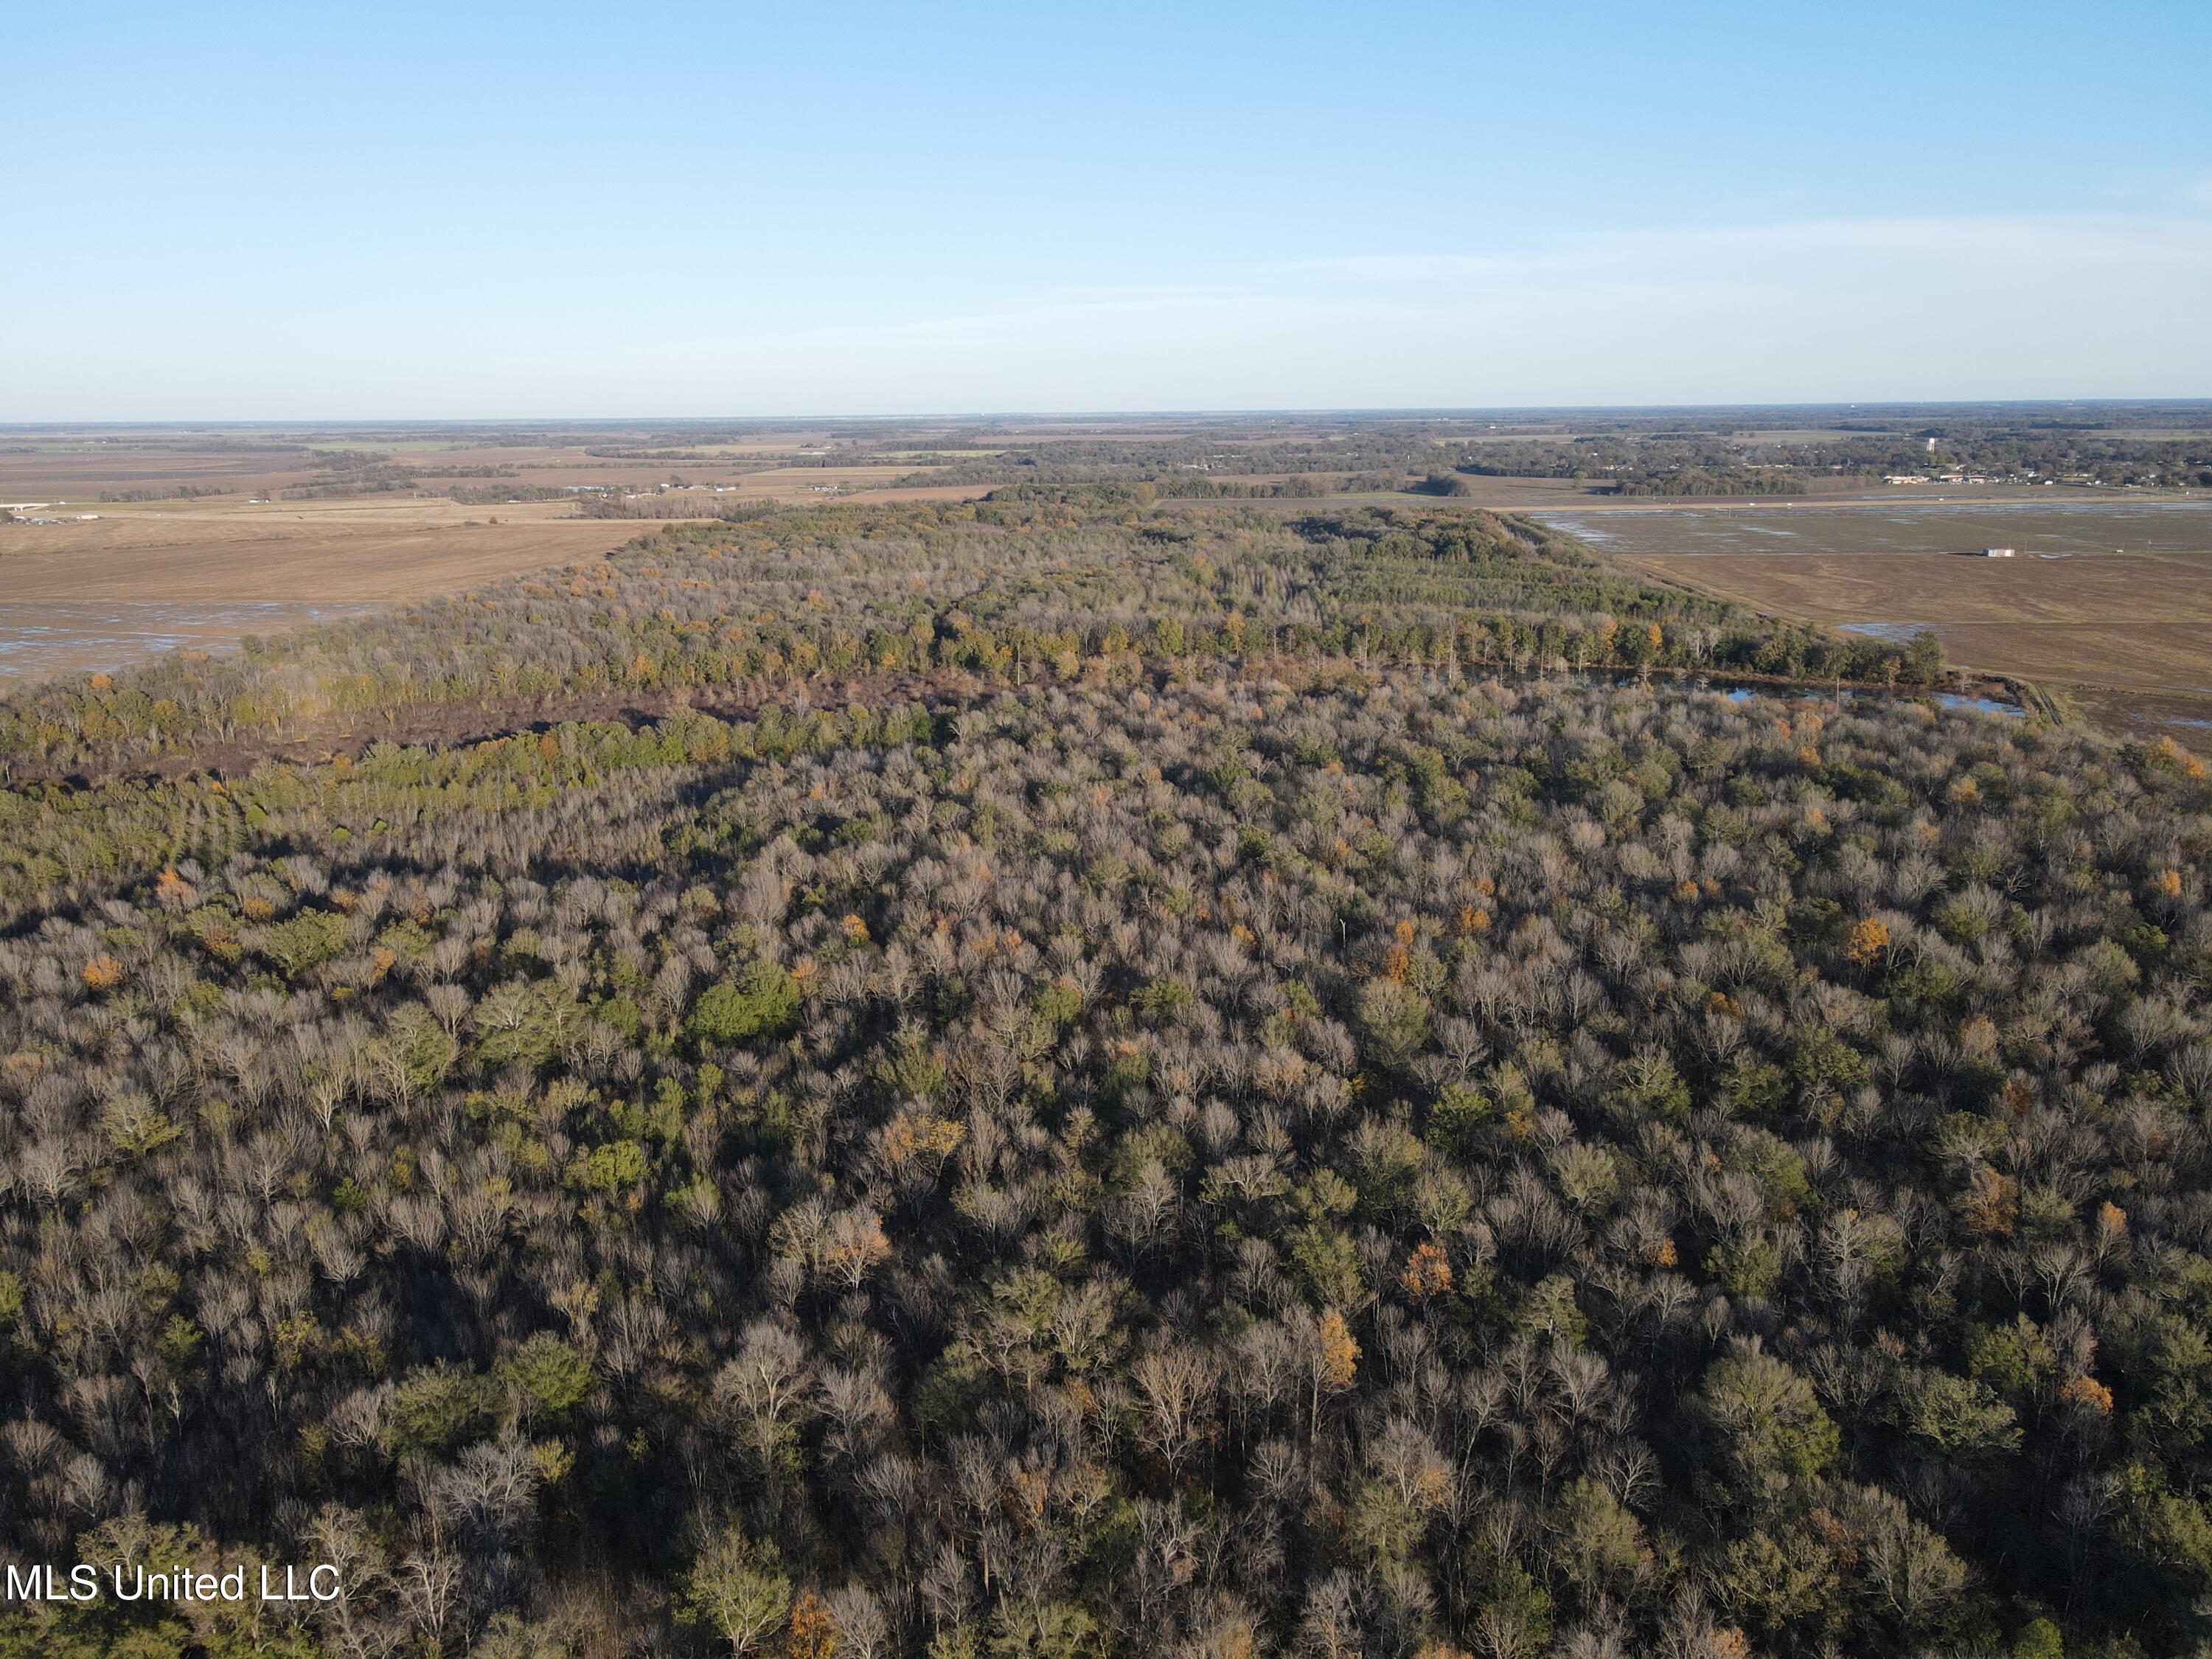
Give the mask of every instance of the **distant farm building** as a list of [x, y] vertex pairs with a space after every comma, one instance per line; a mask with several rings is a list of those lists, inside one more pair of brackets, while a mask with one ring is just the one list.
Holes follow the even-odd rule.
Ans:
[[2008, 546], [1991, 546], [1982, 549], [1979, 556], [1989, 558], [2011, 558], [2015, 556], [2015, 550]]

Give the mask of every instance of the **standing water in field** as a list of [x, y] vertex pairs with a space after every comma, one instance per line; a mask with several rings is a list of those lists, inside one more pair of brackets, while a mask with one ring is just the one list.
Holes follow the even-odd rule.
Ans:
[[1611, 550], [1651, 556], [1738, 554], [1971, 553], [1990, 545], [2015, 545], [2021, 554], [2197, 552], [2212, 546], [2212, 502], [2195, 501], [2127, 502], [2030, 501], [1961, 503], [1922, 502], [1673, 507], [1591, 512], [1533, 514], [1540, 521]]
[[185, 646], [215, 652], [234, 648], [248, 635], [275, 633], [375, 608], [368, 605], [289, 603], [198, 603], [161, 601], [0, 602], [0, 680], [30, 680], [76, 672], [112, 671]]

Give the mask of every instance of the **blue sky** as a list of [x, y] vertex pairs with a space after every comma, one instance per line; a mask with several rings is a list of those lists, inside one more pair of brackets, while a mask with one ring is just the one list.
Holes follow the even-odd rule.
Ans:
[[2212, 5], [1316, 5], [357, 6], [0, 3], [11, 63], [0, 104], [0, 420], [802, 414], [2212, 394]]

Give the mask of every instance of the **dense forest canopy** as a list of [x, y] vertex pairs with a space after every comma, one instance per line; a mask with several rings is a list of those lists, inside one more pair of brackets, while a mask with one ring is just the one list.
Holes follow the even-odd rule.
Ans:
[[[0, 706], [0, 1540], [15, 1559], [337, 1562], [342, 1599], [295, 1608], [99, 1605], [0, 1609], [0, 1655], [535, 1655], [1519, 1656], [2185, 1652], [2205, 1640], [2212, 1581], [2211, 787], [2188, 755], [1916, 699], [1942, 671], [1929, 650], [1796, 629], [1644, 580], [1533, 522], [1464, 512], [1169, 507], [1113, 477], [976, 503], [837, 508], [653, 532], [607, 561], [247, 650], [29, 690]], [[1734, 696], [1698, 677], [1726, 669], [1825, 684]]]

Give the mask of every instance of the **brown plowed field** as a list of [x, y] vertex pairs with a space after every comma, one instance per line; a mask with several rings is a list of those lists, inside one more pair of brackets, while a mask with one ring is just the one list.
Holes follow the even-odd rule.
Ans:
[[[1953, 664], [2036, 681], [2104, 728], [2122, 735], [2168, 734], [2201, 747], [2212, 726], [2212, 501], [2136, 503], [2067, 500], [2013, 506], [1852, 508], [1803, 506], [1568, 514], [1553, 519], [1634, 568], [1683, 586], [1736, 599], [1771, 614], [1879, 633], [1936, 632]], [[2012, 545], [2015, 556], [1995, 560], [1970, 555], [1984, 545]]]

